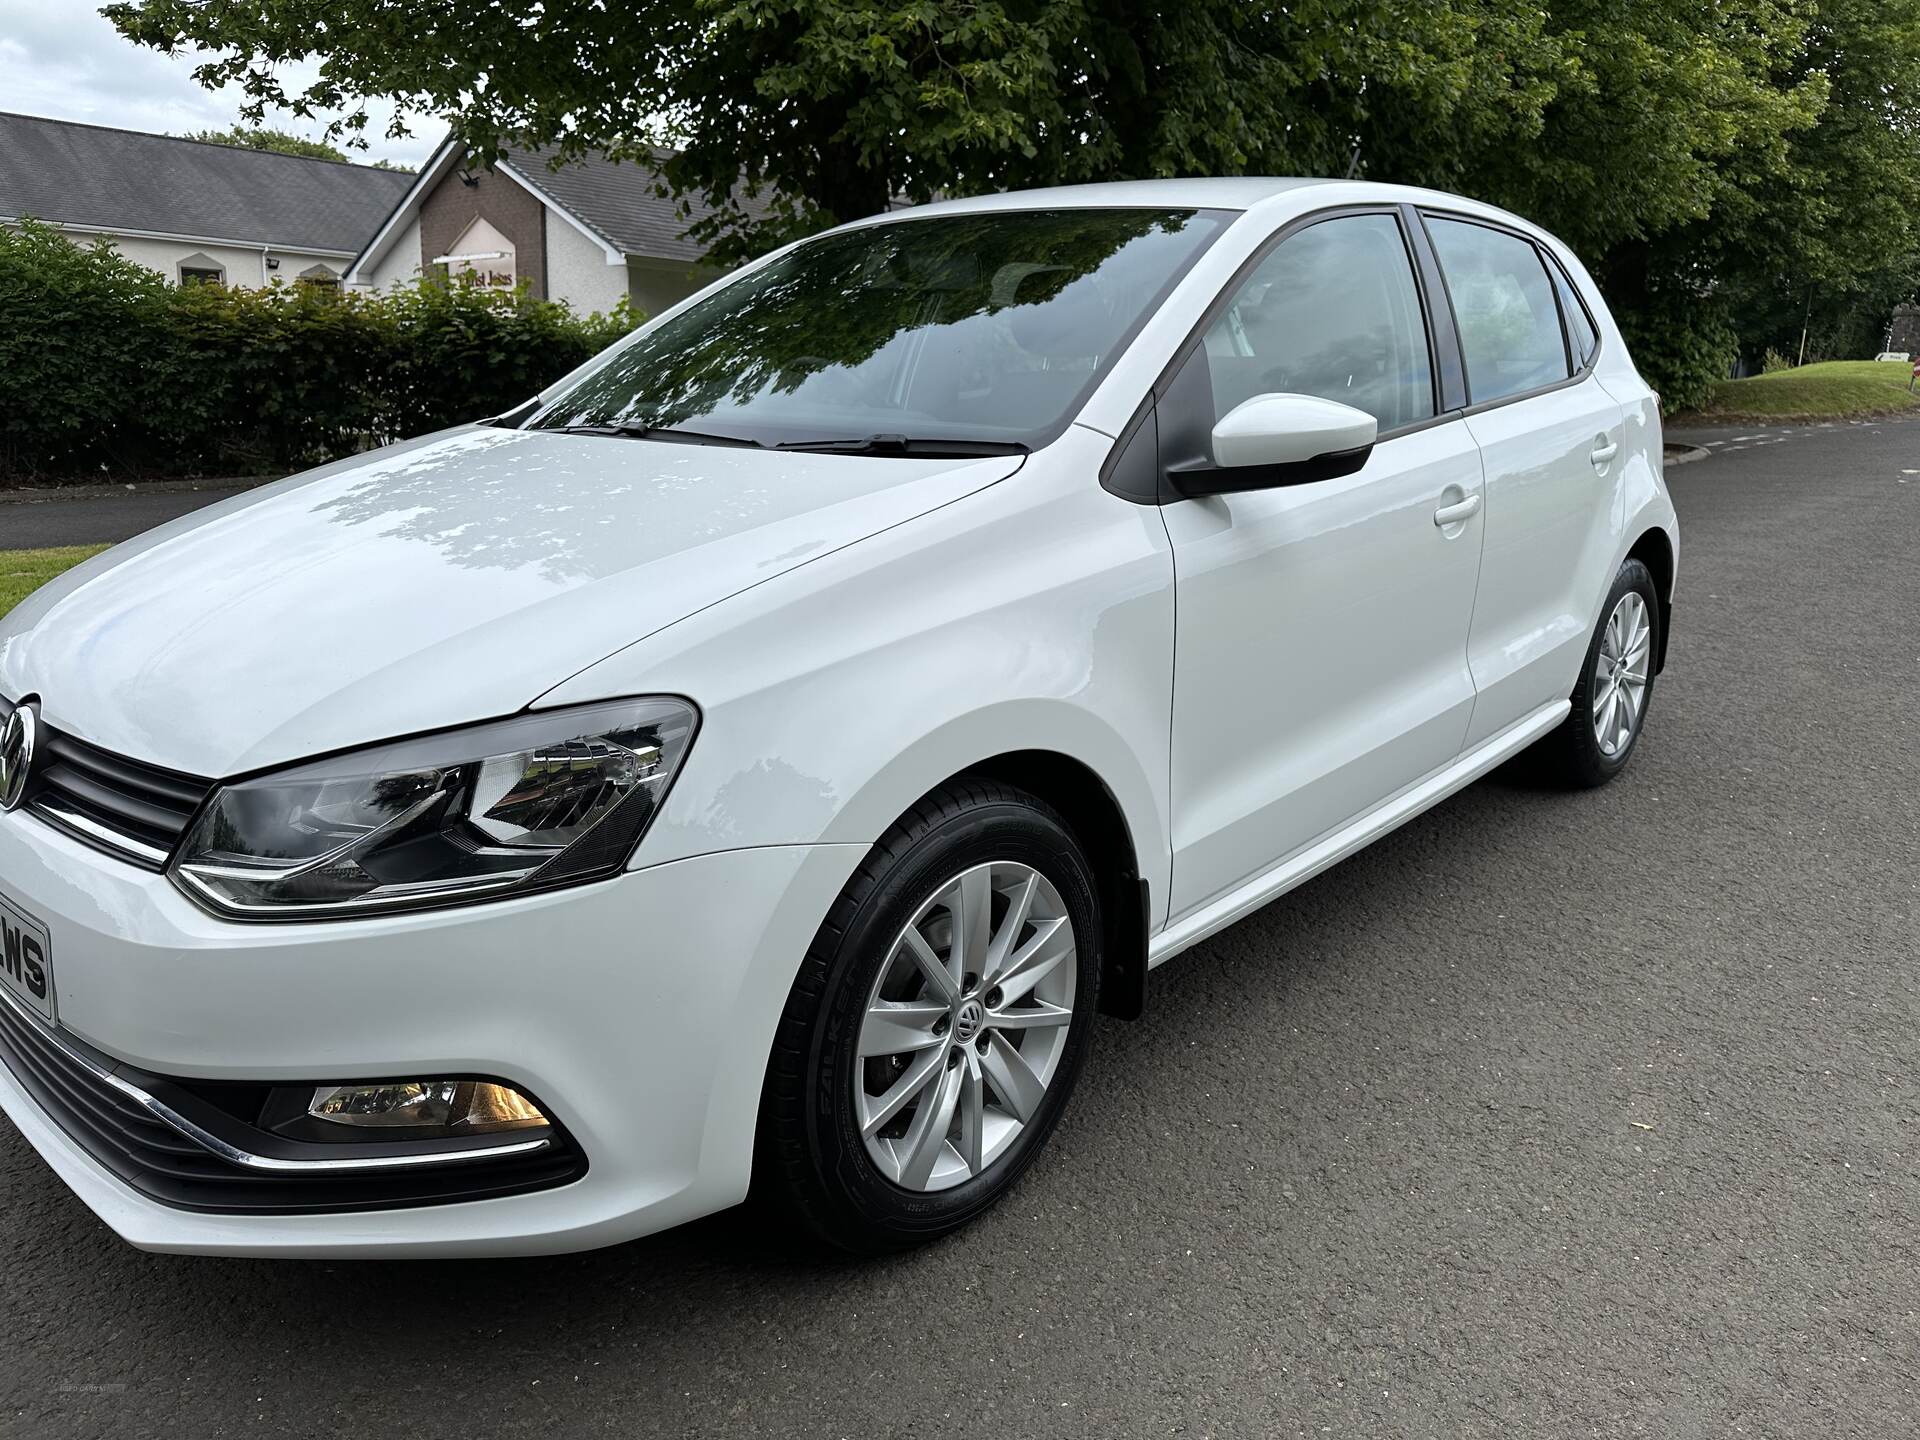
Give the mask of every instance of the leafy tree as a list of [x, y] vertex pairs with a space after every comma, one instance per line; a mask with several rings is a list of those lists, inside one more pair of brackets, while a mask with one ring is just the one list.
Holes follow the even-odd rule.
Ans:
[[1797, 359], [1803, 330], [1808, 334], [1807, 359], [1864, 358], [1880, 350], [1893, 306], [1920, 293], [1920, 67], [1920, 0], [1820, 0], [1792, 74], [1821, 77], [1829, 92], [1817, 125], [1790, 136], [1785, 164], [1754, 187], [1741, 246], [1721, 267], [1745, 358], [1757, 362], [1769, 347]]
[[[197, 141], [347, 163], [351, 157], [333, 145], [267, 127], [234, 125], [225, 130], [206, 130], [186, 133], [182, 138]], [[371, 161], [372, 168], [411, 173], [409, 168], [385, 159]]]
[[326, 142], [313, 140], [287, 132], [259, 126], [249, 127], [237, 125], [225, 130], [206, 130], [186, 133], [182, 138], [189, 140], [319, 159], [343, 162], [349, 159], [345, 153]]
[[1729, 0], [1721, 5], [1677, 0], [1556, 0], [1548, 27], [1570, 60], [1533, 141], [1467, 157], [1462, 188], [1536, 219], [1567, 241], [1592, 268], [1629, 338], [1642, 369], [1672, 408], [1699, 404], [1712, 381], [1726, 374], [1735, 349], [1726, 272], [1743, 261], [1764, 189], [1789, 170], [1792, 138], [1816, 124], [1828, 96], [1825, 76], [1793, 66], [1806, 43], [1805, 7], [1790, 0]]
[[[105, 11], [130, 39], [170, 50], [199, 46], [203, 83], [241, 85], [254, 123], [271, 107], [346, 111], [330, 135], [361, 135], [371, 97], [443, 116], [483, 160], [512, 140], [646, 159], [666, 144], [665, 185], [718, 206], [695, 230], [724, 261], [893, 202], [1040, 184], [1197, 173], [1355, 174], [1441, 186], [1505, 204], [1561, 233], [1593, 268], [1670, 404], [1697, 400], [1734, 354], [1737, 324], [1751, 345], [1778, 341], [1779, 313], [1870, 304], [1920, 275], [1912, 219], [1920, 205], [1920, 0], [1291, 0], [1284, 6], [1245, 0], [777, 0], [549, 0], [531, 14], [516, 6], [419, 7], [413, 0], [120, 0]], [[284, 87], [287, 62], [318, 57], [319, 78], [295, 94]]]
[[[597, 150], [649, 161], [657, 144], [675, 147], [665, 175], [674, 190], [719, 202], [700, 234], [734, 259], [796, 234], [885, 209], [891, 200], [1102, 178], [1208, 173], [1344, 173], [1374, 113], [1399, 114], [1405, 133], [1427, 125], [1488, 150], [1533, 132], [1565, 59], [1535, 7], [1513, 0], [1305, 0], [1269, 10], [1236, 0], [1191, 0], [1176, 7], [1126, 0], [637, 0], [615, 5], [555, 0], [530, 23], [513, 7], [475, 6], [433, 15], [404, 0], [121, 0], [105, 12], [129, 38], [174, 52], [191, 45], [208, 53], [195, 72], [205, 85], [239, 84], [255, 122], [271, 107], [345, 111], [330, 134], [360, 135], [367, 123], [364, 99], [386, 97], [409, 109], [444, 115], [482, 160], [512, 141], [560, 145], [563, 157]], [[296, 94], [284, 88], [286, 62], [318, 56], [320, 76]], [[740, 203], [756, 191], [772, 210], [764, 217]]]

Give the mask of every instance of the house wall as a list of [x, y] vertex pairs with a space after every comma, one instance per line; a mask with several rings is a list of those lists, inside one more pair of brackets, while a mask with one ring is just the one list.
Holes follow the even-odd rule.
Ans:
[[[543, 298], [548, 295], [546, 232], [542, 203], [517, 182], [497, 171], [464, 171], [456, 165], [423, 199], [419, 220], [420, 246], [416, 263], [429, 264], [434, 257], [447, 254], [474, 219], [483, 217], [512, 242], [516, 255], [516, 278], [527, 283], [532, 294]], [[395, 251], [405, 249], [404, 237], [395, 247]]]
[[566, 302], [579, 314], [604, 313], [612, 309], [628, 291], [628, 270], [623, 264], [608, 264], [604, 247], [581, 232], [575, 225], [549, 210], [545, 216], [549, 298]]
[[[380, 292], [413, 283], [424, 272], [420, 222], [417, 216], [405, 226], [369, 277], [367, 288]], [[448, 253], [436, 250], [435, 254]]]
[[629, 257], [627, 263], [628, 293], [635, 308], [647, 317], [656, 315], [725, 274], [723, 270], [686, 263]]
[[[182, 240], [159, 240], [140, 237], [98, 234], [55, 225], [57, 229], [78, 245], [87, 246], [103, 238], [121, 255], [161, 274], [171, 282], [177, 282], [179, 262], [202, 255], [224, 269], [226, 285], [255, 289], [277, 280], [291, 284], [299, 274], [317, 264], [325, 265], [337, 276], [343, 276], [350, 262], [344, 258], [279, 247], [226, 246]], [[266, 268], [264, 260], [278, 260], [278, 269]]]

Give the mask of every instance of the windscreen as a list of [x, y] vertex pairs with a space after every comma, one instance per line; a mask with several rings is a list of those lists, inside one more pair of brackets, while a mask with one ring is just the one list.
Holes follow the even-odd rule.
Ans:
[[1065, 209], [942, 215], [870, 226], [818, 237], [715, 291], [637, 339], [532, 419], [531, 428], [655, 430], [770, 445], [858, 443], [882, 437], [1038, 446], [1062, 432], [1100, 376], [1231, 216], [1209, 211]]

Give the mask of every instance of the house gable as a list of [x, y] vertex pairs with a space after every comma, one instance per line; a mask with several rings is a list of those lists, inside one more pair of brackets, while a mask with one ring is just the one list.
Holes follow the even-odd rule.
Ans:
[[458, 254], [462, 239], [479, 221], [505, 239], [512, 251], [516, 278], [527, 283], [532, 294], [543, 299], [548, 295], [546, 256], [546, 209], [541, 200], [510, 176], [499, 170], [473, 170], [451, 165], [422, 198], [420, 206], [420, 241], [422, 266], [429, 267], [441, 257]]
[[[703, 263], [704, 248], [685, 233], [707, 210], [695, 200], [690, 216], [681, 214], [678, 202], [657, 193], [658, 171], [650, 165], [590, 156], [552, 168], [557, 152], [549, 148], [510, 149], [489, 169], [469, 165], [464, 145], [449, 135], [349, 267], [348, 284], [384, 288], [431, 269], [439, 257], [457, 254], [458, 237], [479, 217], [493, 224], [516, 254], [516, 273], [540, 297], [566, 300], [582, 311], [605, 310], [626, 296], [650, 314], [668, 306], [722, 273]], [[533, 219], [538, 214], [537, 249]]]

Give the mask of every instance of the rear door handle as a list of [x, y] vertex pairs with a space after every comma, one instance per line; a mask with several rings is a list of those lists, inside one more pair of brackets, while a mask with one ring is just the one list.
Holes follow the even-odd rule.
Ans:
[[1477, 513], [1482, 503], [1481, 496], [1476, 493], [1468, 495], [1460, 501], [1441, 506], [1434, 514], [1434, 522], [1437, 527], [1443, 528], [1462, 523]]
[[1602, 436], [1597, 438], [1597, 443], [1589, 458], [1596, 467], [1604, 466], [1614, 458], [1619, 450], [1618, 442]]

